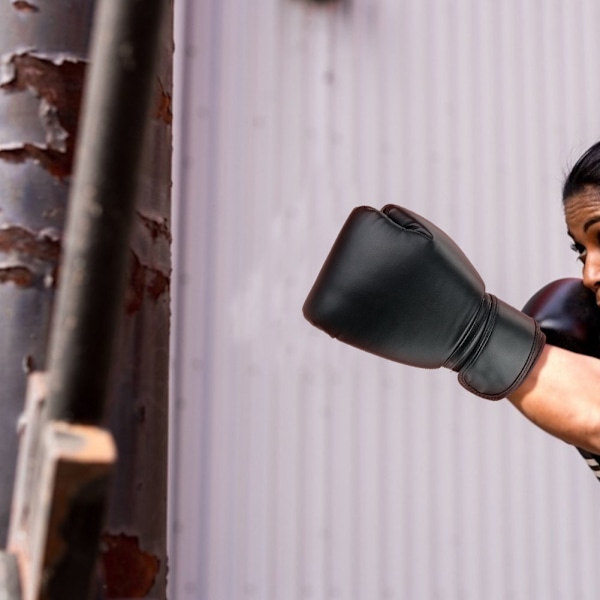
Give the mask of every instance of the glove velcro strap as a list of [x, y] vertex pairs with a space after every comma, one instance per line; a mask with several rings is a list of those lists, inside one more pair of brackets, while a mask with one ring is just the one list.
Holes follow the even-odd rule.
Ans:
[[545, 344], [545, 336], [536, 322], [530, 317], [490, 295], [491, 299], [491, 310], [481, 333], [477, 338], [477, 346], [473, 348], [467, 360], [459, 367], [459, 382], [470, 392], [491, 400], [497, 400], [506, 397], [523, 382], [537, 361]]

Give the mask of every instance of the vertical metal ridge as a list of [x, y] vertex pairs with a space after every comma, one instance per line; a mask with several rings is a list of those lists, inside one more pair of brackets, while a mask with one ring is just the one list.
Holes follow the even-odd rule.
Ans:
[[[551, 278], [578, 273], [564, 236], [560, 206], [561, 171], [593, 140], [600, 125], [596, 107], [600, 89], [591, 70], [600, 45], [592, 28], [600, 9], [581, 0], [573, 7], [555, 3], [541, 11], [514, 1], [494, 6], [465, 0], [452, 4], [355, 0], [350, 4], [262, 0], [251, 9], [239, 6], [239, 0], [203, 1], [188, 12], [187, 41], [178, 40], [180, 66], [180, 127], [191, 167], [179, 171], [178, 265], [177, 362], [173, 371], [180, 408], [174, 422], [174, 455], [181, 464], [173, 477], [173, 516], [182, 531], [171, 540], [180, 564], [173, 565], [172, 596], [185, 600], [205, 595], [213, 599], [371, 597], [464, 600], [538, 597], [561, 600], [571, 585], [584, 600], [593, 598], [596, 485], [576, 454], [529, 425], [506, 403], [488, 404], [461, 391], [452, 373], [421, 371], [382, 361], [331, 340], [302, 321], [301, 303], [348, 211], [358, 204], [402, 203], [441, 225], [465, 250], [492, 291], [517, 306]], [[195, 56], [180, 52], [195, 45]]]

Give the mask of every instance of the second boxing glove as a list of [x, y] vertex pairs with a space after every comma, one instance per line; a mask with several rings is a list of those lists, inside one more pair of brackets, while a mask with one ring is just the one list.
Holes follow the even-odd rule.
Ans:
[[597, 305], [594, 293], [585, 287], [581, 279], [573, 278], [565, 278], [553, 282], [545, 286], [530, 299], [523, 308], [524, 312], [536, 320], [545, 334], [548, 343], [574, 352], [600, 358], [600, 319], [600, 312]]
[[398, 206], [387, 205], [380, 211], [367, 207], [356, 208], [350, 215], [337, 238], [304, 304], [303, 314], [314, 325], [333, 337], [361, 349], [403, 364], [426, 368], [446, 367], [458, 372], [460, 383], [471, 392], [489, 399], [502, 399], [522, 383], [541, 353], [546, 338], [533, 319], [486, 292], [484, 284], [474, 267], [458, 247], [443, 231], [419, 215]]
[[[595, 294], [584, 286], [581, 279], [567, 278], [549, 283], [533, 296], [523, 308], [523, 312], [536, 319], [546, 336], [548, 343], [577, 353], [600, 358], [600, 311], [596, 303]], [[595, 454], [581, 448], [577, 449], [597, 478], [600, 479], [600, 455]]]

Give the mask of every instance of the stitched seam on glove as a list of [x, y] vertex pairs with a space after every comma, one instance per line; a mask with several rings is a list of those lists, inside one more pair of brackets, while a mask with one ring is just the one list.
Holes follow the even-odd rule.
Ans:
[[513, 383], [505, 392], [505, 396], [521, 385], [523, 381], [529, 373], [539, 358], [542, 350], [546, 342], [546, 337], [538, 323], [534, 321], [535, 325], [535, 330], [533, 343], [526, 362]]
[[487, 342], [492, 331], [488, 331], [490, 317], [497, 304], [491, 295], [485, 293], [480, 302], [479, 307], [474, 317], [469, 324], [465, 332], [459, 341], [455, 349], [442, 366], [460, 372], [471, 357], [475, 349], [478, 355], [482, 348]]
[[[424, 238], [429, 241], [433, 241], [433, 234], [422, 225], [415, 220], [414, 222], [405, 224], [400, 223], [395, 220], [385, 212], [382, 211], [388, 206], [398, 210], [402, 210], [398, 207], [393, 205], [387, 205], [380, 211], [376, 211], [385, 219], [396, 227], [407, 233], [416, 234]], [[407, 211], [403, 211], [401, 212], [407, 213]]]
[[500, 392], [493, 394], [485, 394], [476, 389], [464, 380], [464, 371], [459, 374], [458, 378], [461, 385], [470, 392], [482, 398], [495, 401], [505, 398], [513, 391], [518, 388], [529, 373], [541, 355], [541, 351], [546, 342], [546, 337], [536, 321], [535, 328], [534, 337], [531, 348], [526, 361], [524, 365], [517, 376], [509, 386]]

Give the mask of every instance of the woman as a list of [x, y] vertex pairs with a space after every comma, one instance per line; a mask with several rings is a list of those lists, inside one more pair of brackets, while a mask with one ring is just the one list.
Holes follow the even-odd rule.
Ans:
[[[460, 249], [444, 232], [422, 217], [399, 206], [389, 205], [380, 210], [358, 206], [347, 219], [304, 305], [304, 316], [315, 326], [343, 342], [394, 361], [423, 368], [447, 367], [459, 373], [459, 383], [475, 394], [493, 400], [506, 397], [528, 419], [552, 435], [589, 452], [600, 455], [600, 335], [596, 303], [600, 305], [600, 144], [596, 144], [579, 159], [564, 183], [563, 194], [565, 218], [573, 246], [583, 264], [583, 288], [579, 280], [562, 280], [544, 288], [524, 314], [486, 292], [482, 279]], [[588, 355], [584, 355], [574, 341], [584, 336]]]
[[[595, 453], [600, 453], [600, 359], [572, 352], [547, 344], [535, 366], [521, 386], [510, 395], [509, 399], [524, 415], [543, 429], [559, 438]], [[593, 293], [596, 304], [600, 304], [600, 143], [597, 143], [584, 153], [567, 176], [563, 188], [563, 206], [568, 233], [573, 242], [572, 246], [583, 265], [582, 284]], [[600, 341], [600, 332], [594, 330], [591, 335]]]

